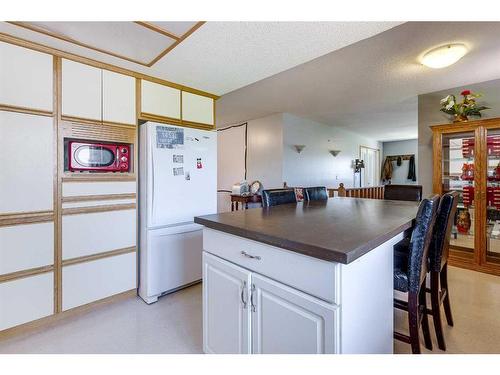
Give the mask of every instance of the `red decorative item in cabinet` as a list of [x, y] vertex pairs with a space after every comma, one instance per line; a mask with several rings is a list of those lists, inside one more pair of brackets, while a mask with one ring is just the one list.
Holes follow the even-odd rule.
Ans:
[[488, 136], [487, 139], [487, 145], [488, 155], [491, 156], [500, 156], [500, 136]]
[[474, 179], [474, 166], [475, 165], [471, 164], [464, 163], [462, 169], [462, 177], [461, 175], [462, 180], [473, 181]]
[[463, 203], [465, 207], [472, 206], [474, 203], [474, 187], [472, 186], [464, 186], [463, 189]]
[[500, 209], [500, 187], [487, 187], [487, 205], [489, 206], [493, 206], [497, 209]]
[[475, 140], [472, 138], [466, 138], [462, 140], [462, 154], [464, 158], [471, 158], [474, 156], [474, 152]]

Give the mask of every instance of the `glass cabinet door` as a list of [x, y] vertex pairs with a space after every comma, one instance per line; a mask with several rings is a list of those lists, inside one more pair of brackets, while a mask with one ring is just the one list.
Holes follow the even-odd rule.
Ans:
[[451, 191], [455, 191], [459, 193], [459, 201], [454, 223], [451, 234], [450, 245], [450, 249], [468, 253], [472, 257], [474, 252], [475, 242], [475, 228], [474, 224], [475, 206], [475, 185], [474, 181], [475, 155], [475, 133], [471, 131], [460, 133], [447, 133], [442, 135], [442, 194]]
[[500, 129], [486, 129], [486, 169], [484, 178], [486, 178], [486, 245], [485, 253], [482, 257], [482, 262], [500, 264]]

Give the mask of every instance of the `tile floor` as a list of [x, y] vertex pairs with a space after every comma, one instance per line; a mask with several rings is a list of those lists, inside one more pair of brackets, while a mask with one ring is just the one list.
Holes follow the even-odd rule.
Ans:
[[[201, 285], [197, 285], [167, 296], [163, 297], [155, 304], [148, 306], [138, 298], [133, 298], [97, 308], [85, 314], [67, 319], [54, 326], [6, 340], [0, 341], [0, 353], [198, 353], [202, 353]], [[447, 353], [500, 353], [500, 277], [493, 276], [455, 268], [451, 268], [449, 273], [452, 305], [456, 327], [444, 327], [448, 348]], [[404, 332], [406, 328], [405, 312], [397, 312], [395, 320], [397, 329]], [[410, 353], [410, 346], [403, 343], [395, 342], [395, 353]], [[431, 318], [430, 323], [435, 347], [433, 353], [444, 353], [437, 348]]]

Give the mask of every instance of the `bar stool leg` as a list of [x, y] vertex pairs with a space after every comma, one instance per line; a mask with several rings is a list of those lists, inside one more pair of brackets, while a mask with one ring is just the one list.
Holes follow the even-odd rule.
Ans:
[[408, 295], [408, 318], [410, 338], [411, 349], [413, 354], [420, 354], [421, 352], [420, 348], [419, 329], [419, 312], [418, 314], [419, 307], [418, 294], [410, 292]]
[[428, 350], [433, 350], [432, 343], [430, 333], [427, 310], [427, 301], [426, 297], [427, 293], [425, 289], [425, 281], [421, 288], [419, 295], [419, 313], [422, 314], [422, 330], [424, 338], [425, 346]]
[[431, 298], [432, 314], [435, 331], [439, 349], [446, 351], [446, 346], [444, 338], [441, 318], [440, 303], [440, 293], [439, 276], [439, 272], [431, 271], [431, 282], [430, 286], [431, 292]]
[[450, 299], [449, 294], [450, 296], [448, 285], [447, 274], [447, 270], [448, 264], [446, 263], [442, 269], [440, 273], [440, 275], [441, 287], [446, 291], [446, 295], [443, 301], [443, 304], [446, 318], [448, 326], [452, 326], [454, 325], [453, 320], [450, 303]]

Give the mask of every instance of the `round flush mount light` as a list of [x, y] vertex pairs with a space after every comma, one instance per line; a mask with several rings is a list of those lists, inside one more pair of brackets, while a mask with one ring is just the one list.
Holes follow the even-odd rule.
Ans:
[[463, 44], [449, 44], [432, 49], [423, 55], [421, 60], [422, 64], [426, 66], [431, 68], [438, 69], [446, 67], [451, 65], [455, 63], [459, 60], [468, 52], [467, 47]]

